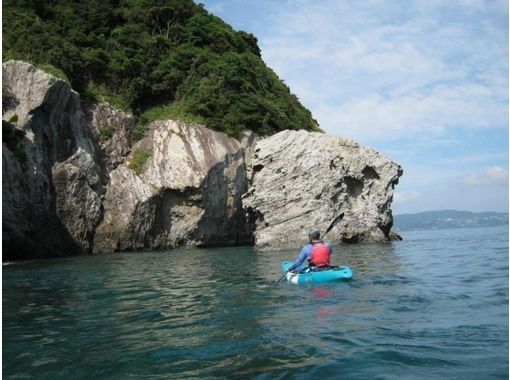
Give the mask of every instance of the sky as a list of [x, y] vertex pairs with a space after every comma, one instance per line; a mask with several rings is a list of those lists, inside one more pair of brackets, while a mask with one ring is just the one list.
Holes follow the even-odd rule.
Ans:
[[397, 186], [392, 208], [395, 214], [447, 209], [508, 212], [508, 146], [509, 138], [508, 59], [508, 0], [201, 0], [206, 9], [234, 27], [254, 34], [258, 39], [263, 59], [285, 82], [328, 134], [353, 138], [360, 143], [374, 148], [401, 165], [405, 172]]

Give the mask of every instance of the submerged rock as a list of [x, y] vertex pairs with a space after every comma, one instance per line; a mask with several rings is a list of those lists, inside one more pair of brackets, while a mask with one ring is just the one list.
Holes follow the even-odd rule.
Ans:
[[350, 139], [303, 131], [284, 131], [256, 142], [252, 164], [253, 176], [250, 187], [243, 200], [249, 221], [253, 225], [256, 246], [262, 248], [278, 248], [297, 247], [307, 241], [307, 229], [314, 226], [320, 229], [323, 233], [336, 216], [345, 213], [344, 219], [328, 235], [327, 239], [335, 243], [351, 243], [389, 241], [393, 221], [390, 207], [393, 197], [393, 189], [402, 173], [401, 167], [373, 149], [361, 146]]

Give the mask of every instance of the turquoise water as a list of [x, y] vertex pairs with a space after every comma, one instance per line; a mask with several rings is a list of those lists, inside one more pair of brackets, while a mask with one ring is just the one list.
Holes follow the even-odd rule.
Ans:
[[183, 250], [154, 253], [127, 253], [14, 263], [3, 265], [3, 376], [7, 379], [171, 379], [175, 378], [338, 379], [477, 379], [508, 378], [508, 231], [507, 227], [407, 232], [404, 241], [385, 245], [336, 246], [334, 263], [351, 265], [355, 276], [352, 281], [315, 286], [299, 286], [284, 282], [273, 284], [280, 276], [280, 261], [294, 257], [296, 252], [257, 252], [250, 248]]

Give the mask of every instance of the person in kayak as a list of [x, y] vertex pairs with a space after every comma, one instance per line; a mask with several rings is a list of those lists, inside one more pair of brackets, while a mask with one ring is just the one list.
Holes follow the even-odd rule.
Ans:
[[309, 237], [309, 243], [302, 248], [295, 262], [289, 267], [289, 271], [293, 271], [301, 266], [305, 259], [308, 259], [310, 266], [312, 266], [321, 269], [325, 269], [330, 267], [330, 258], [332, 251], [332, 245], [329, 243], [324, 243], [320, 238], [320, 232], [315, 228], [311, 228], [308, 233]]

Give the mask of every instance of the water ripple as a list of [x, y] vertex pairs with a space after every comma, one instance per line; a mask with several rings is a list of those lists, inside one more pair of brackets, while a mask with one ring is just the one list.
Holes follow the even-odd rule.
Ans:
[[[283, 281], [277, 284], [280, 262], [296, 255], [295, 251], [257, 252], [250, 248], [231, 248], [116, 254], [30, 262], [3, 266], [3, 378], [65, 379], [118, 378], [247, 378], [262, 379], [319, 378], [323, 379], [464, 378], [508, 378], [508, 244], [506, 231], [477, 230], [411, 232], [402, 243], [335, 247], [335, 262], [352, 266], [356, 278], [350, 282], [297, 286]], [[486, 234], [492, 236], [487, 246]]]

